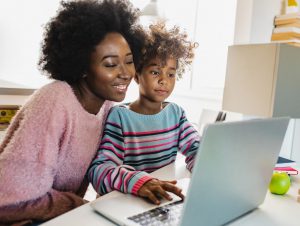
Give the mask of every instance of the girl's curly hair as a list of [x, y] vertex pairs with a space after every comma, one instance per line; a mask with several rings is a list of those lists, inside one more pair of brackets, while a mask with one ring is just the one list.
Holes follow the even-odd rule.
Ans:
[[177, 60], [177, 77], [181, 78], [185, 71], [186, 67], [189, 67], [192, 63], [194, 56], [194, 50], [198, 44], [187, 40], [187, 35], [185, 32], [181, 32], [178, 26], [175, 26], [167, 30], [165, 22], [161, 21], [149, 26], [147, 33], [147, 36], [145, 41], [145, 45], [143, 49], [143, 54], [141, 59], [137, 65], [137, 72], [141, 73], [143, 68], [151, 59], [156, 58], [160, 59], [162, 61], [162, 65], [165, 65], [167, 60], [171, 57]]
[[134, 8], [128, 0], [78, 0], [74, 1], [62, 1], [61, 6], [56, 17], [52, 18], [45, 28], [44, 39], [42, 45], [42, 54], [39, 63], [40, 70], [44, 72], [51, 78], [68, 82], [70, 84], [75, 83], [87, 72], [90, 62], [90, 57], [95, 48], [108, 33], [113, 32], [117, 32], [124, 36], [128, 43], [132, 51], [135, 63], [138, 62], [141, 55], [141, 50], [144, 45], [144, 31], [141, 27], [137, 25], [139, 13], [138, 9]]

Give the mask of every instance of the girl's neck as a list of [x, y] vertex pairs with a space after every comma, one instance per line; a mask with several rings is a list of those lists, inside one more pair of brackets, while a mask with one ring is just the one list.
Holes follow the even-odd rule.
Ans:
[[142, 99], [139, 98], [139, 99], [133, 102], [129, 105], [129, 109], [137, 113], [147, 115], [151, 115], [159, 113], [164, 107], [165, 106], [163, 102], [152, 102], [148, 100]]
[[84, 79], [81, 80], [81, 81], [75, 84], [71, 85], [72, 88], [78, 100], [84, 109], [91, 114], [97, 114], [102, 106], [105, 100], [102, 99], [96, 96], [90, 89]]

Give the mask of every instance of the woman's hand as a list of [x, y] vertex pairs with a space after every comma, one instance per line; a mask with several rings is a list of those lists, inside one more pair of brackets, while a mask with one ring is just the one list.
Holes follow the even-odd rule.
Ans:
[[174, 185], [178, 182], [176, 180], [170, 181], [161, 181], [157, 179], [152, 179], [147, 182], [139, 189], [138, 194], [139, 196], [147, 198], [154, 203], [158, 205], [160, 204], [160, 203], [159, 199], [164, 198], [168, 200], [172, 200], [172, 197], [166, 192], [170, 192], [173, 193], [178, 196], [182, 199], [184, 199], [184, 195], [182, 193], [182, 189], [181, 189]]

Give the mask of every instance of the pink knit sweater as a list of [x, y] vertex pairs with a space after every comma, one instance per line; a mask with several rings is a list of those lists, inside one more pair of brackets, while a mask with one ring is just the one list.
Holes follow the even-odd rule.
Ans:
[[113, 103], [107, 100], [97, 115], [89, 114], [78, 101], [70, 86], [66, 82], [56, 81], [38, 90], [17, 114], [8, 130], [3, 142], [0, 146], [0, 223], [22, 221], [30, 219], [41, 220], [47, 220], [83, 204], [84, 200], [82, 199], [87, 187], [85, 176], [87, 169], [95, 154], [99, 144], [103, 126], [107, 114]]

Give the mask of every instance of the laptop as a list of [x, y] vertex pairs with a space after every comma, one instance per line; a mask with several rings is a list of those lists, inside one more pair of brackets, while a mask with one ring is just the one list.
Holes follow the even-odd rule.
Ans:
[[165, 201], [159, 206], [150, 203], [141, 198], [126, 194], [106, 199], [98, 199], [91, 203], [92, 208], [102, 215], [119, 225], [174, 225], [191, 226], [195, 225], [199, 226], [203, 225], [207, 226], [228, 224], [232, 221], [253, 210], [263, 203], [268, 187], [283, 141], [289, 121], [289, 118], [272, 118], [270, 119], [256, 119], [243, 121], [218, 123], [208, 125], [204, 132], [200, 146], [197, 154], [191, 179], [183, 179], [178, 181], [178, 186], [183, 188], [186, 193], [186, 197], [184, 201], [174, 196], [173, 202]]

